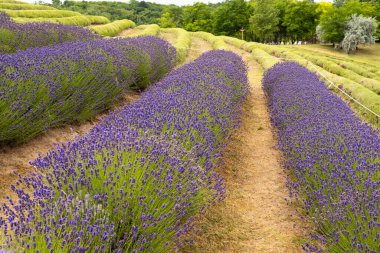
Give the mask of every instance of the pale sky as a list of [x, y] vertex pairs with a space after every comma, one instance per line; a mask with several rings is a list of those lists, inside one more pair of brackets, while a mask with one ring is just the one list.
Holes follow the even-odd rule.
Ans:
[[[196, 2], [210, 3], [214, 3], [223, 2], [223, 0], [179, 0], [144, 0], [147, 2], [153, 2], [162, 4], [166, 4], [185, 5], [190, 5]], [[23, 1], [32, 3], [40, 1], [38, 0], [20, 0]], [[315, 0], [315, 2], [321, 2], [323, 1], [328, 2], [332, 2], [332, 0]], [[47, 3], [51, 3], [51, 0], [42, 0], [42, 1]], [[129, 2], [129, 0], [118, 0], [116, 1], [125, 2]], [[62, 2], [65, 0], [61, 0]], [[108, 1], [110, 0], [105, 0]]]

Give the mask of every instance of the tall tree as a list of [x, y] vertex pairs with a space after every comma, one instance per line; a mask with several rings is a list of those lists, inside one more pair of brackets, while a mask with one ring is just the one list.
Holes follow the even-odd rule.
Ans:
[[218, 35], [236, 36], [240, 34], [240, 29], [249, 27], [249, 19], [251, 12], [251, 5], [243, 0], [228, 0], [221, 4], [215, 9], [213, 17], [213, 32]]
[[348, 20], [347, 16], [344, 9], [334, 6], [321, 16], [320, 23], [317, 30], [318, 39], [322, 42], [330, 42], [334, 44], [339, 43], [343, 40], [344, 36], [344, 32], [345, 24]]
[[319, 26], [317, 30], [319, 40], [323, 42], [331, 42], [334, 44], [339, 44], [343, 40], [344, 36], [344, 32], [346, 24], [353, 14], [361, 14], [367, 17], [373, 17], [379, 15], [376, 8], [375, 4], [368, 2], [362, 2], [358, 0], [346, 0], [341, 2], [343, 3], [338, 8], [336, 4], [329, 10], [325, 13], [321, 15], [320, 22]]
[[253, 14], [250, 18], [250, 28], [253, 33], [262, 41], [270, 41], [275, 39], [275, 34], [279, 29], [278, 24], [279, 26], [279, 12], [276, 8], [272, 0], [256, 0], [254, 5], [254, 9]]
[[315, 35], [315, 31], [317, 24], [316, 22], [318, 18], [316, 10], [317, 5], [310, 2], [306, 0], [299, 2], [292, 2], [287, 6], [285, 15], [283, 23], [286, 27], [288, 35], [289, 33], [293, 38], [291, 39], [302, 40], [307, 40], [312, 39]]
[[183, 16], [184, 28], [189, 31], [201, 31], [212, 32], [213, 27], [212, 26], [212, 11], [211, 7], [203, 3], [198, 2], [193, 5], [184, 7]]
[[161, 16], [160, 21], [160, 26], [163, 28], [171, 28], [176, 27], [173, 14], [170, 12], [166, 12]]

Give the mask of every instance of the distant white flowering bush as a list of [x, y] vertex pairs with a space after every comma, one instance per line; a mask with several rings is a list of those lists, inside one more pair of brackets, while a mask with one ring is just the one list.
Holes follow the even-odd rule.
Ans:
[[[341, 42], [341, 46], [346, 53], [350, 53], [354, 52], [359, 44], [367, 44], [367, 45], [375, 43], [375, 39], [374, 35], [376, 32], [377, 26], [376, 19], [371, 17], [366, 17], [359, 15], [353, 14], [350, 20], [346, 24], [344, 35], [345, 35], [343, 41]], [[317, 30], [317, 36], [318, 34], [318, 28]]]

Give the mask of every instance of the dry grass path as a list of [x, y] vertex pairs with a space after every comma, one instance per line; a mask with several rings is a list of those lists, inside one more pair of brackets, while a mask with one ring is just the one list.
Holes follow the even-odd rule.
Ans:
[[259, 64], [252, 60], [249, 53], [231, 46], [232, 51], [242, 56], [248, 67], [249, 78], [251, 93], [244, 105], [240, 128], [234, 133], [225, 151], [224, 158], [224, 165], [219, 172], [225, 177], [226, 189], [226, 199], [220, 203], [208, 210], [205, 217], [198, 225], [203, 231], [196, 236], [193, 244], [182, 249], [181, 252], [196, 252], [241, 253], [245, 252], [250, 253], [282, 253], [303, 252], [300, 244], [308, 229], [302, 227], [304, 223], [296, 209], [295, 204], [291, 203], [286, 185], [286, 175], [281, 166], [282, 159], [281, 154], [276, 147], [276, 139], [270, 121], [267, 105], [267, 101], [261, 86], [263, 71]]

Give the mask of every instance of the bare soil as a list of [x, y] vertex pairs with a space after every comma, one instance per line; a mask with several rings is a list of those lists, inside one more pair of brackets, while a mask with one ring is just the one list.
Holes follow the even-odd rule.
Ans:
[[174, 44], [177, 42], [177, 35], [176, 37], [175, 33], [170, 32], [166, 32], [160, 31], [160, 35], [159, 33], [160, 38], [161, 38], [168, 41], [169, 43]]
[[123, 30], [120, 34], [117, 35], [120, 37], [127, 37], [131, 35], [132, 35], [137, 32], [136, 29], [131, 28]]
[[207, 42], [206, 41], [194, 36], [191, 36], [191, 47], [189, 48], [189, 52], [187, 57], [185, 61], [185, 63], [188, 63], [193, 61], [197, 58], [202, 54], [208, 51], [213, 49], [211, 44]]
[[230, 49], [242, 56], [248, 67], [249, 78], [251, 93], [244, 105], [240, 128], [235, 131], [224, 153], [224, 165], [219, 172], [224, 176], [226, 185], [226, 199], [208, 210], [205, 217], [195, 226], [202, 229], [202, 233], [195, 233], [190, 236], [195, 237], [194, 243], [181, 248], [180, 252], [221, 252], [280, 253], [303, 252], [301, 245], [303, 239], [307, 234], [308, 229], [305, 222], [297, 211], [296, 204], [291, 202], [286, 184], [286, 175], [281, 166], [283, 159], [280, 152], [276, 147], [276, 138], [270, 122], [266, 98], [261, 85], [263, 71], [258, 63], [250, 59], [250, 54], [234, 47]]

